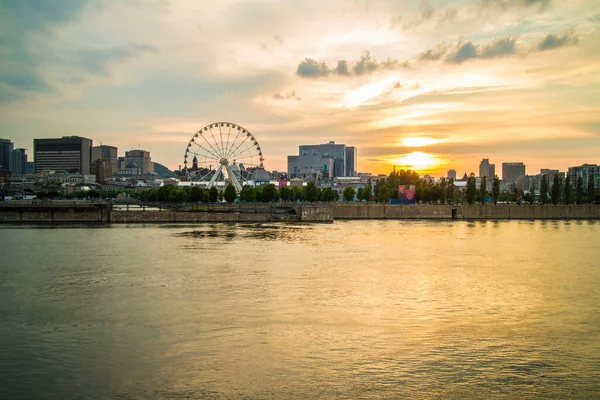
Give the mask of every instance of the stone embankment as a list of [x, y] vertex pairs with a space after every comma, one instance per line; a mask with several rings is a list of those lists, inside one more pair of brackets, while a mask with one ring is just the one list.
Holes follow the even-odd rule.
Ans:
[[332, 222], [336, 220], [387, 219], [398, 220], [473, 220], [518, 219], [562, 220], [569, 219], [596, 220], [600, 219], [600, 205], [489, 205], [481, 206], [456, 205], [409, 205], [336, 203], [332, 204], [276, 204], [272, 205], [256, 204], [190, 205], [177, 208], [153, 209], [118, 209], [107, 203], [77, 202], [0, 202], [0, 223], [179, 223], [222, 222], [231, 223], [242, 222], [246, 223], [261, 222]]

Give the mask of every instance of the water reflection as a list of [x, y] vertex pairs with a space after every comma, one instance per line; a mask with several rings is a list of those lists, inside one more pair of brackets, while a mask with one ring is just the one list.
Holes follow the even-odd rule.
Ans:
[[486, 222], [348, 221], [326, 225], [240, 224], [120, 226], [95, 230], [91, 236], [83, 229], [0, 229], [3, 260], [0, 266], [0, 399], [53, 398], [246, 398], [250, 399], [427, 398], [596, 398], [600, 384], [598, 368], [600, 361], [600, 313], [599, 224], [571, 222], [490, 221]]

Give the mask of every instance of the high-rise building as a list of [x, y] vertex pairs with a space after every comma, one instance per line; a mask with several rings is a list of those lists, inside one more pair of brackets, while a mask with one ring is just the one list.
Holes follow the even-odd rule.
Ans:
[[11, 171], [11, 164], [12, 154], [14, 147], [13, 143], [7, 139], [0, 139], [0, 170]]
[[26, 149], [21, 148], [12, 150], [11, 165], [11, 170], [13, 175], [21, 175], [26, 174], [27, 156]]
[[575, 189], [578, 178], [581, 177], [584, 192], [587, 195], [588, 182], [591, 177], [594, 182], [594, 189], [600, 189], [600, 166], [593, 164], [584, 164], [580, 166], [569, 167], [568, 172], [573, 186]]
[[299, 156], [321, 156], [323, 157], [332, 158], [334, 162], [333, 173], [330, 177], [341, 177], [345, 176], [346, 170], [346, 146], [343, 144], [337, 144], [333, 141], [328, 142], [330, 143], [317, 145], [303, 145], [299, 147]]
[[63, 171], [71, 173], [79, 173], [85, 175], [90, 175], [92, 139], [75, 136], [66, 136], [61, 138], [43, 139], [34, 139], [34, 157], [36, 173], [40, 173], [46, 171]]
[[495, 176], [495, 164], [491, 164], [489, 163], [489, 159], [482, 159], [482, 160], [479, 166], [479, 177], [482, 177], [481, 178], [485, 176], [487, 180], [492, 180]]
[[324, 176], [331, 178], [349, 176], [357, 176], [358, 163], [357, 150], [355, 147], [348, 147], [344, 144], [340, 144], [330, 141], [329, 143], [317, 145], [305, 145], [299, 146], [299, 156], [288, 156], [288, 174], [290, 177], [309, 176], [320, 178]]
[[518, 176], [526, 176], [526, 169], [525, 165], [521, 162], [509, 162], [505, 163], [502, 163], [502, 180], [507, 181], [505, 182], [513, 183], [517, 182]]
[[346, 170], [345, 177], [353, 177], [357, 176], [358, 167], [357, 164], [358, 159], [357, 156], [357, 148], [353, 146], [347, 146], [346, 149]]
[[456, 178], [457, 174], [456, 170], [450, 169], [452, 170], [448, 170], [447, 174], [447, 178], [456, 181]]
[[101, 179], [97, 174], [97, 180], [100, 181], [106, 178], [110, 177], [117, 172], [118, 164], [118, 149], [113, 146], [101, 145], [92, 147], [91, 153], [92, 171], [97, 170], [98, 166], [99, 165], [95, 162], [99, 160], [103, 162], [100, 165], [103, 178]]
[[149, 152], [144, 150], [130, 150], [125, 153], [125, 168], [137, 168], [139, 171], [139, 175], [143, 175], [154, 172], [154, 167]]

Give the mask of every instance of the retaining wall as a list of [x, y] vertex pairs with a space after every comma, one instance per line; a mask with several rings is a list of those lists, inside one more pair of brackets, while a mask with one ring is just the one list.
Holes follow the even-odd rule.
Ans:
[[381, 204], [351, 204], [337, 203], [333, 205], [333, 218], [336, 219], [452, 219], [452, 207], [445, 205], [403, 205]]

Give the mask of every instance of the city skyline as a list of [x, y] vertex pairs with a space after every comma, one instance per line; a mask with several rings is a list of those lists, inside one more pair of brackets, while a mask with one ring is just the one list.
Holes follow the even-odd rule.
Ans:
[[567, 170], [570, 166], [599, 162], [600, 147], [600, 59], [600, 4], [587, 1], [560, 2], [547, 0], [485, 1], [353, 2], [305, 2], [301, 4], [258, 1], [200, 4], [192, 1], [109, 4], [92, 1], [67, 1], [54, 5], [33, 1], [3, 3], [2, 23], [10, 34], [0, 43], [4, 61], [0, 69], [0, 116], [3, 122], [0, 136], [33, 153], [33, 138], [82, 136], [123, 149], [146, 149], [154, 159], [174, 169], [183, 164], [184, 147], [197, 130], [210, 123], [223, 120], [241, 124], [255, 135], [265, 153], [265, 169], [285, 171], [288, 158], [304, 143], [351, 143], [359, 149], [359, 171], [388, 174], [395, 166], [443, 177], [450, 168], [460, 175], [477, 171], [481, 158], [487, 158], [499, 168], [504, 162], [524, 162], [529, 173], [545, 168]]

